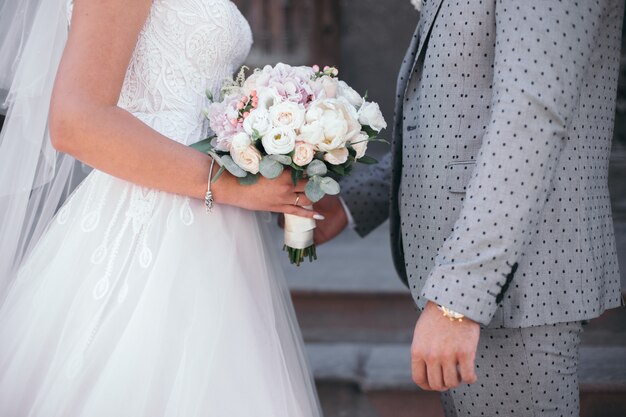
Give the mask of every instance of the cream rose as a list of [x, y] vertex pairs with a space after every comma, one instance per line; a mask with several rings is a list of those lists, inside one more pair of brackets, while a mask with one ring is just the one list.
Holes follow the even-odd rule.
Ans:
[[263, 136], [262, 141], [263, 146], [267, 154], [283, 155], [288, 154], [293, 151], [295, 147], [296, 135], [295, 130], [282, 127], [278, 127], [270, 130], [267, 134]]
[[301, 134], [310, 136], [308, 142], [317, 145], [318, 149], [325, 152], [344, 147], [347, 142], [349, 142], [359, 134], [361, 127], [356, 117], [357, 115], [355, 110], [346, 100], [340, 99], [325, 99], [317, 102], [312, 105], [307, 112], [306, 119], [307, 125], [302, 129]]
[[379, 106], [378, 107], [378, 103], [374, 103], [366, 101], [363, 105], [359, 110], [359, 122], [370, 127], [376, 131], [379, 132], [387, 127], [387, 123], [384, 118]]
[[231, 147], [230, 154], [234, 162], [240, 167], [246, 171], [254, 174], [258, 174], [262, 156], [260, 152], [253, 144], [252, 138], [248, 134], [241, 132], [234, 136]]
[[270, 116], [269, 112], [263, 108], [258, 108], [250, 112], [251, 113], [245, 119], [243, 123], [243, 127], [245, 131], [248, 135], [253, 136], [255, 131], [261, 136], [265, 135], [269, 131], [271, 127]]
[[373, 102], [365, 102], [360, 109], [358, 114], [359, 116], [359, 121], [362, 125], [366, 125], [370, 127], [377, 132], [379, 132], [387, 127], [387, 124], [381, 112], [378, 104]]
[[354, 140], [353, 140], [351, 144], [352, 147], [356, 152], [355, 160], [364, 157], [367, 150], [369, 137], [365, 132], [361, 132], [359, 136]]
[[315, 148], [310, 144], [302, 141], [298, 141], [295, 146], [294, 153], [292, 159], [294, 163], [299, 166], [305, 166], [309, 164], [313, 159], [315, 155]]
[[271, 122], [274, 127], [284, 127], [289, 129], [296, 130], [300, 128], [304, 122], [305, 114], [305, 109], [296, 103], [290, 102], [283, 102], [273, 106], [270, 110], [269, 117]]
[[318, 92], [318, 98], [323, 99], [331, 99], [337, 97], [338, 89], [338, 84], [337, 80], [331, 77], [327, 76], [323, 76], [317, 81], [321, 91]]
[[324, 156], [324, 160], [333, 165], [340, 165], [346, 162], [349, 156], [349, 152], [347, 148], [343, 147], [344, 148], [340, 148], [327, 152]]

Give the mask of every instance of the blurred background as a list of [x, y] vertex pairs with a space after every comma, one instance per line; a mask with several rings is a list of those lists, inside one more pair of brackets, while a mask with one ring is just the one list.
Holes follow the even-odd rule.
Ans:
[[[361, 240], [353, 231], [347, 231], [336, 240], [320, 248], [318, 262], [297, 268], [289, 265], [284, 255], [284, 269], [289, 282], [326, 417], [443, 417], [437, 394], [420, 392], [410, 381], [409, 347], [413, 328], [417, 316], [410, 296], [396, 276], [391, 262], [386, 223], [366, 238]], [[372, 100], [379, 102], [390, 124], [392, 120], [396, 78], [405, 50], [420, 16], [407, 0], [235, 0], [237, 4], [249, 20], [255, 36], [255, 43], [246, 65], [253, 67], [276, 63], [334, 65], [339, 67], [341, 77], [361, 93], [367, 91]], [[583, 417], [626, 417], [626, 308], [613, 311], [587, 325], [581, 355], [581, 401]], [[623, 286], [626, 290], [626, 48], [623, 48], [615, 136], [610, 168], [610, 183]], [[385, 145], [375, 144], [373, 153], [380, 156], [388, 149]], [[277, 249], [282, 245], [282, 234], [277, 228], [275, 234]]]

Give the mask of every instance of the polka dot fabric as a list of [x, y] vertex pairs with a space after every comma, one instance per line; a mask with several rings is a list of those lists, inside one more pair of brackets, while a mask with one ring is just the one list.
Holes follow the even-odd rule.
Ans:
[[391, 179], [391, 232], [396, 264], [420, 308], [429, 300], [447, 306], [489, 327], [525, 327], [589, 319], [622, 303], [607, 178], [614, 117], [624, 1], [617, 0], [555, 1], [471, 1], [427, 0], [400, 75], [393, 149], [387, 162], [359, 179], [359, 186], [348, 183], [346, 199], [362, 234], [383, 221], [382, 201]]
[[521, 417], [577, 417], [579, 413], [579, 388], [577, 372], [578, 367], [580, 339], [582, 328], [580, 322], [572, 322], [518, 329], [489, 329], [482, 332], [476, 359], [476, 370], [479, 381], [473, 385], [464, 385], [441, 396], [446, 417], [510, 416]]
[[[500, 307], [495, 323], [510, 327], [540, 325], [596, 317], [606, 308], [622, 305], [607, 180], [610, 148], [613, 133], [623, 2], [610, 0], [544, 2], [540, 0], [518, 2], [501, 0], [494, 2], [470, 2], [471, 10], [460, 6], [460, 2], [443, 1], [432, 29], [421, 74], [415, 73], [416, 87], [407, 92], [404, 110], [406, 127], [414, 116], [418, 128], [405, 138], [403, 157], [402, 215], [410, 230], [430, 227], [423, 233], [405, 234], [407, 262], [437, 246], [438, 254], [428, 275], [419, 272], [424, 262], [414, 262], [416, 288], [423, 282], [421, 296], [454, 309], [484, 324], [490, 324]], [[406, 246], [415, 239], [429, 248], [409, 252]], [[412, 210], [417, 199], [423, 209]], [[458, 185], [467, 177], [466, 190]]]

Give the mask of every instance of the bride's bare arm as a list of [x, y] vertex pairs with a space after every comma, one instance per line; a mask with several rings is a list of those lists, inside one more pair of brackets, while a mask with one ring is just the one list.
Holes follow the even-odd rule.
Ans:
[[[50, 120], [51, 138], [55, 147], [100, 170], [115, 176], [144, 186], [197, 198], [204, 198], [209, 173], [210, 157], [165, 137], [140, 121], [117, 105], [125, 74], [141, 29], [145, 22], [151, 6], [152, 0], [107, 0], [75, 0], [72, 28], [56, 79], [51, 105]], [[248, 209], [282, 212], [313, 218], [314, 212], [293, 206], [295, 199], [295, 191], [287, 174], [273, 181], [263, 179], [253, 186], [241, 186], [234, 177], [225, 174], [212, 187], [216, 202], [243, 207]], [[299, 202], [307, 202], [303, 195]], [[300, 185], [297, 191], [303, 191]]]

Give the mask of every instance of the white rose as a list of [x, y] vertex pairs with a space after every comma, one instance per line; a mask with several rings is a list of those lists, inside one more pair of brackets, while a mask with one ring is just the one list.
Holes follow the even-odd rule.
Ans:
[[253, 136], [255, 129], [261, 137], [269, 131], [271, 127], [270, 118], [270, 114], [266, 109], [262, 108], [258, 108], [251, 111], [248, 117], [246, 117], [243, 123], [243, 127], [245, 131], [248, 135]]
[[325, 99], [313, 103], [307, 112], [306, 117], [306, 122], [312, 126], [303, 128], [301, 133], [321, 132], [321, 141], [318, 137], [313, 137], [313, 142], [317, 144], [318, 149], [325, 152], [344, 147], [346, 143], [350, 141], [358, 135], [362, 127], [356, 119], [356, 112], [352, 106], [346, 101], [341, 99]]
[[352, 105], [357, 109], [361, 107], [365, 100], [351, 87], [343, 81], [338, 81], [338, 96], [344, 98]]
[[292, 159], [294, 163], [299, 166], [305, 166], [309, 164], [313, 159], [315, 155], [315, 148], [311, 144], [304, 142], [296, 142], [294, 153]]
[[276, 90], [272, 88], [268, 87], [261, 87], [257, 90], [258, 102], [258, 108], [269, 109], [273, 106], [281, 102], [282, 98]]
[[349, 156], [349, 152], [347, 148], [343, 147], [344, 148], [339, 148], [328, 152], [324, 155], [324, 159], [331, 164], [336, 165], [340, 165], [346, 162]]
[[377, 132], [379, 132], [387, 127], [387, 124], [377, 103], [369, 102], [365, 102], [362, 106], [359, 111], [359, 121], [362, 125], [366, 125], [370, 127]]
[[297, 104], [292, 102], [284, 102], [275, 105], [271, 108], [269, 113], [271, 122], [274, 127], [283, 127], [295, 130], [299, 129], [304, 122], [305, 114], [304, 108]]
[[245, 133], [241, 132], [234, 136], [231, 147], [230, 154], [234, 162], [240, 167], [246, 171], [254, 174], [258, 174], [262, 156], [258, 149], [252, 144], [253, 142], [252, 138]]
[[262, 143], [267, 154], [285, 155], [288, 154], [294, 150], [296, 138], [295, 130], [282, 127], [278, 127], [270, 130], [262, 139]]
[[317, 146], [324, 138], [324, 130], [318, 121], [313, 123], [307, 124], [301, 127], [299, 136], [298, 137], [298, 141], [302, 141], [307, 143], [313, 146]]
[[354, 140], [353, 140], [351, 144], [352, 147], [356, 152], [355, 160], [364, 157], [367, 150], [369, 136], [365, 133], [361, 132], [359, 136]]

